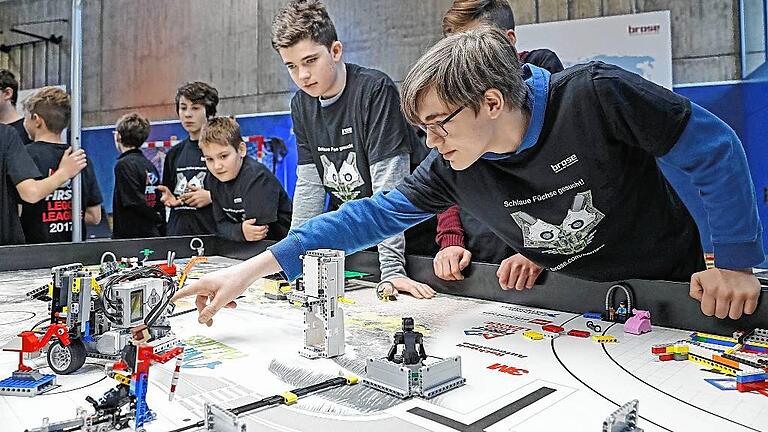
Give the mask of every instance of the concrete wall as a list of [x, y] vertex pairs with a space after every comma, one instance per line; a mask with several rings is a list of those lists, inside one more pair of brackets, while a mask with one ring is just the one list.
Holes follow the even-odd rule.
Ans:
[[[213, 82], [221, 96], [220, 113], [231, 114], [287, 110], [290, 97], [294, 90], [284, 67], [270, 45], [270, 21], [285, 0], [84, 0], [84, 126], [109, 124], [125, 112], [139, 110], [154, 120], [174, 118], [173, 95], [178, 84], [197, 79]], [[510, 0], [520, 24], [664, 10], [671, 9], [674, 77], [675, 84], [739, 79], [738, 1], [710, 0]], [[325, 0], [344, 46], [346, 60], [381, 69], [399, 81], [422, 51], [440, 38], [440, 18], [452, 0]], [[0, 43], [11, 43], [29, 39], [7, 32], [11, 25], [55, 18], [69, 18], [71, 1], [66, 0], [13, 0], [0, 3]], [[44, 34], [56, 31], [64, 34], [62, 80], [68, 81], [69, 30], [67, 23], [27, 24], [26, 29]], [[19, 71], [23, 66], [0, 52], [0, 66]], [[23, 86], [40, 85], [41, 77], [25, 78]], [[23, 68], [25, 76], [32, 73], [28, 65]]]

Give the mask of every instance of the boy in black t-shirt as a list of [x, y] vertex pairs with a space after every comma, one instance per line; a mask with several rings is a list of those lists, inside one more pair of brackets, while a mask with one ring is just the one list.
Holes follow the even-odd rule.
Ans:
[[280, 240], [284, 238], [290, 227], [291, 213], [291, 201], [276, 177], [262, 164], [246, 156], [246, 147], [242, 140], [240, 128], [234, 118], [220, 117], [210, 120], [201, 133], [200, 144], [209, 171], [214, 177], [210, 180], [213, 212], [219, 235], [231, 240], [238, 241]]
[[150, 133], [151, 126], [148, 120], [136, 113], [121, 116], [116, 125], [115, 140], [117, 149], [121, 152], [114, 170], [115, 176], [113, 200], [113, 239], [157, 237], [163, 235], [165, 226], [165, 207], [160, 200], [156, 189], [159, 183], [159, 176], [156, 168], [146, 157], [140, 149]]
[[70, 149], [65, 152], [54, 174], [41, 180], [34, 179], [41, 176], [36, 164], [29, 155], [17, 134], [12, 127], [0, 123], [0, 245], [24, 244], [25, 240], [18, 212], [18, 206], [21, 200], [34, 203], [40, 201], [83, 169], [86, 165], [85, 153], [81, 150], [74, 152]]
[[[210, 324], [213, 315], [240, 295], [257, 278], [283, 270], [291, 280], [302, 273], [301, 255], [313, 249], [336, 248], [350, 253], [367, 247], [426, 219], [456, 203], [476, 217], [514, 249], [542, 267], [583, 279], [606, 282], [633, 279], [690, 281], [690, 296], [699, 301], [703, 314], [736, 319], [755, 312], [762, 287], [750, 269], [764, 260], [762, 233], [753, 186], [743, 148], [735, 132], [715, 116], [685, 98], [618, 67], [598, 62], [575, 66], [555, 75], [530, 64], [520, 65], [516, 51], [500, 30], [484, 27], [447, 37], [436, 44], [417, 61], [402, 83], [402, 108], [407, 120], [427, 130], [427, 145], [435, 150], [404, 183], [391, 192], [349, 202], [335, 212], [313, 218], [261, 254], [235, 266], [208, 275], [179, 291], [173, 299], [198, 294], [199, 322]], [[715, 251], [715, 268], [705, 270], [698, 229], [687, 209], [661, 173], [659, 164], [670, 164], [686, 172], [706, 203]]]
[[[324, 6], [316, 0], [291, 2], [274, 17], [272, 28], [272, 45], [281, 57], [292, 79], [299, 89], [291, 101], [291, 114], [299, 152], [292, 224], [294, 228], [324, 211], [326, 194], [329, 198], [329, 210], [334, 210], [344, 203], [397, 187], [410, 172], [410, 153], [419, 143], [414, 130], [405, 121], [399, 109], [399, 97], [397, 87], [387, 75], [380, 71], [342, 62], [343, 45], [337, 38], [335, 27]], [[407, 292], [418, 298], [430, 298], [436, 293], [432, 288], [409, 278], [405, 271], [405, 240], [401, 234], [379, 243], [378, 249], [382, 281], [388, 281], [397, 290]]]
[[[61, 143], [61, 132], [69, 125], [70, 113], [70, 100], [65, 91], [55, 87], [44, 87], [24, 102], [25, 114], [24, 126], [28, 134], [35, 141], [26, 147], [44, 178], [53, 175], [70, 146]], [[35, 204], [23, 203], [21, 219], [27, 243], [72, 242], [72, 187], [69, 181], [55, 190], [43, 200]], [[84, 211], [83, 219], [86, 224], [99, 225], [101, 218], [101, 193], [92, 167], [88, 166], [83, 172], [82, 181], [82, 199]], [[85, 229], [83, 229], [83, 241], [85, 238]]]
[[[440, 247], [433, 262], [435, 274], [445, 280], [463, 280], [462, 270], [472, 261], [500, 264], [497, 274], [501, 288], [532, 288], [538, 276], [544, 270], [532, 261], [517, 253], [508, 246], [485, 225], [466, 211], [455, 205], [446, 211], [437, 215], [437, 233], [436, 240]], [[512, 8], [507, 0], [455, 0], [443, 17], [442, 26], [444, 36], [486, 25], [495, 27], [502, 31], [514, 46], [517, 42], [514, 14]], [[563, 70], [563, 66], [557, 55], [549, 49], [536, 49], [528, 52], [517, 52], [521, 61], [547, 70], [553, 74]]]
[[32, 142], [23, 125], [24, 119], [16, 110], [16, 105], [18, 98], [18, 93], [19, 83], [14, 74], [10, 71], [6, 69], [0, 69], [0, 123], [6, 124], [14, 128], [17, 132], [21, 140], [25, 145]]
[[187, 138], [176, 145], [166, 155], [162, 177], [162, 184], [158, 188], [162, 194], [161, 201], [171, 209], [167, 227], [167, 235], [181, 235], [212, 234], [217, 232], [213, 217], [209, 187], [209, 174], [206, 168], [204, 158], [198, 144], [200, 134], [208, 119], [215, 116], [219, 99], [217, 90], [205, 82], [190, 82], [180, 87], [175, 95], [176, 109], [183, 127], [189, 134]]

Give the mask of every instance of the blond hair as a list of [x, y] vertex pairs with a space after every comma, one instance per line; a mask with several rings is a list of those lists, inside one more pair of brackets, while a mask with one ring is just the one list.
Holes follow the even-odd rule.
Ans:
[[237, 122], [234, 117], [215, 117], [208, 122], [201, 131], [200, 142], [201, 145], [213, 144], [224, 145], [229, 145], [237, 150], [242, 142], [241, 130]]
[[47, 129], [51, 132], [57, 134], [62, 132], [69, 124], [71, 114], [70, 97], [64, 90], [56, 87], [44, 87], [24, 101], [24, 108], [27, 113], [38, 115], [45, 123]]

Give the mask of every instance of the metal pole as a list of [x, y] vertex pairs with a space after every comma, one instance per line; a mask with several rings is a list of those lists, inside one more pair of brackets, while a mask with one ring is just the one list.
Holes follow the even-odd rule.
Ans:
[[[70, 83], [71, 105], [71, 123], [70, 127], [71, 145], [75, 151], [81, 147], [81, 124], [82, 66], [82, 0], [72, 0], [71, 40], [71, 70]], [[72, 186], [73, 191], [72, 198], [72, 241], [78, 243], [82, 241], [82, 198], [82, 192], [81, 173], [73, 177]]]

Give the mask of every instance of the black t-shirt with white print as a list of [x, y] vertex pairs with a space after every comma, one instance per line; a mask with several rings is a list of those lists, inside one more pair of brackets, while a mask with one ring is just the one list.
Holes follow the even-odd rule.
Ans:
[[165, 217], [165, 207], [161, 201], [157, 186], [160, 181], [156, 167], [146, 158], [140, 149], [132, 149], [122, 153], [119, 157], [114, 170], [115, 174], [115, 183], [113, 198], [113, 238], [118, 239], [158, 237], [164, 233]]
[[18, 204], [22, 202], [15, 187], [24, 180], [40, 178], [40, 172], [19, 138], [13, 128], [7, 125], [0, 124], [0, 245], [23, 244], [25, 239], [20, 222], [18, 211]]
[[326, 191], [330, 196], [329, 210], [334, 210], [347, 201], [373, 195], [369, 166], [400, 154], [409, 154], [418, 141], [415, 132], [405, 121], [400, 111], [398, 90], [393, 81], [383, 72], [346, 63], [347, 79], [345, 87], [337, 101], [323, 108], [318, 98], [312, 97], [301, 90], [296, 93], [291, 102], [291, 113], [298, 146], [298, 165], [315, 163]]
[[[163, 179], [162, 183], [177, 197], [189, 190], [192, 186], [208, 190], [210, 189], [210, 174], [206, 168], [204, 156], [198, 145], [198, 141], [193, 141], [188, 138], [174, 146], [168, 153], [164, 163]], [[171, 208], [167, 229], [167, 235], [194, 235], [215, 234], [216, 228], [211, 205], [200, 208], [183, 205]]]
[[263, 165], [249, 157], [245, 157], [240, 171], [235, 179], [223, 183], [211, 175], [211, 191], [213, 202], [213, 210], [219, 234], [224, 237], [236, 241], [245, 241], [241, 224], [246, 220], [255, 219], [257, 225], [268, 225], [267, 240], [282, 240], [290, 229], [292, 208], [290, 199], [277, 178]]
[[[71, 242], [73, 225], [72, 208], [72, 180], [69, 180], [36, 204], [23, 203], [21, 219], [27, 243], [40, 243]], [[35, 162], [43, 177], [49, 177], [55, 172], [65, 152], [70, 146], [66, 144], [58, 144], [36, 141], [25, 147]], [[89, 207], [100, 205], [102, 201], [102, 195], [93, 169], [93, 165], [89, 163], [81, 173], [82, 197], [81, 203], [83, 212]], [[82, 224], [82, 240], [86, 238], [85, 224]]]
[[634, 278], [687, 281], [693, 273], [703, 268], [702, 252], [697, 228], [690, 214], [660, 171], [655, 158], [666, 154], [676, 142], [687, 124], [691, 109], [688, 100], [617, 67], [595, 62], [567, 69], [551, 77], [542, 128], [535, 146], [508, 157], [493, 160], [482, 158], [465, 170], [456, 171], [435, 151], [399, 189], [412, 202], [424, 211], [441, 212], [455, 202], [486, 225], [510, 246], [543, 267], [588, 280], [611, 281]]

